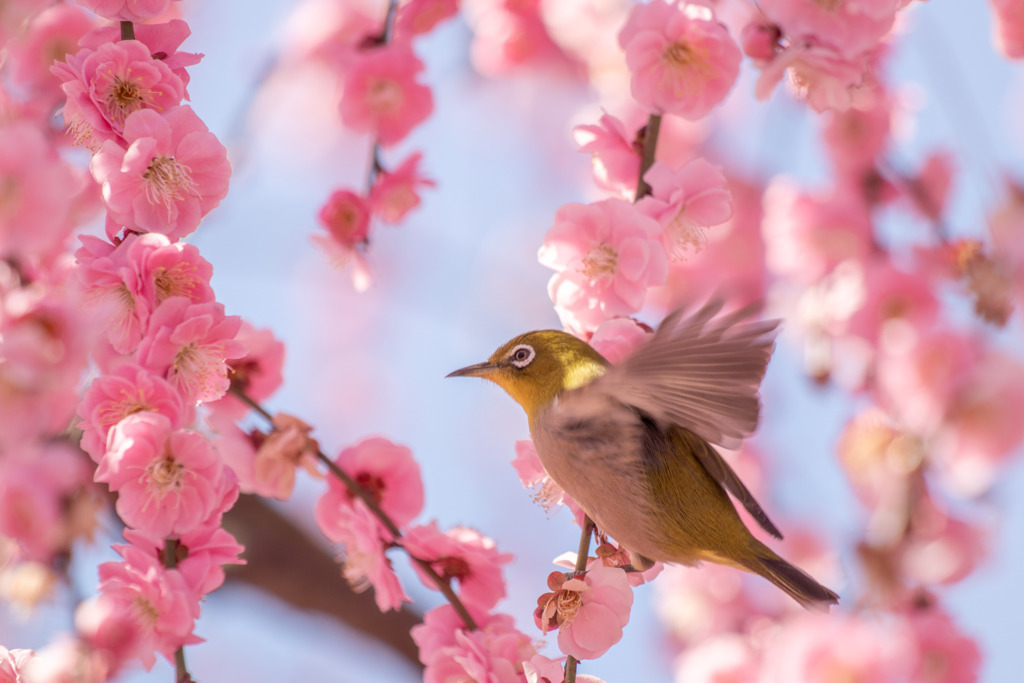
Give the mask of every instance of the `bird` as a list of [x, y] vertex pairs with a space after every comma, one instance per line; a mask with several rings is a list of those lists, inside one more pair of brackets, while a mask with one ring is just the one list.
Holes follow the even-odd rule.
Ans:
[[633, 570], [644, 571], [658, 561], [691, 566], [706, 561], [758, 574], [777, 586], [809, 611], [825, 611], [838, 601], [838, 595], [786, 560], [750, 533], [729, 497], [734, 497], [766, 532], [781, 540], [782, 534], [721, 454], [711, 444], [734, 449], [756, 430], [760, 412], [759, 388], [773, 350], [780, 321], [751, 319], [760, 308], [756, 303], [722, 315], [723, 301], [710, 300], [688, 317], [682, 309], [672, 312], [631, 356], [614, 366], [583, 339], [559, 330], [538, 330], [519, 335], [499, 347], [488, 360], [453, 371], [447, 377], [480, 377], [503, 388], [525, 411], [537, 454], [548, 475], [577, 502], [599, 529], [631, 553]]

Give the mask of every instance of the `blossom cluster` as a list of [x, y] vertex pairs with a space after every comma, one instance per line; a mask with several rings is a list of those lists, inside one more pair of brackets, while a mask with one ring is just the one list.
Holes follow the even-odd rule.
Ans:
[[435, 184], [421, 170], [422, 152], [411, 152], [400, 162], [386, 165], [381, 155], [405, 140], [411, 132], [432, 114], [434, 106], [432, 91], [421, 81], [424, 65], [413, 49], [414, 41], [457, 12], [457, 2], [441, 0], [414, 0], [404, 3], [386, 2], [386, 17], [373, 18], [365, 7], [342, 7], [328, 3], [314, 3], [306, 9], [308, 21], [317, 23], [320, 38], [300, 51], [294, 62], [313, 61], [324, 66], [341, 85], [338, 113], [341, 125], [350, 131], [371, 137], [370, 169], [364, 190], [347, 186], [333, 190], [319, 211], [318, 220], [324, 231], [313, 235], [314, 242], [336, 266], [351, 266], [352, 283], [359, 292], [368, 288], [372, 278], [366, 255], [374, 222], [397, 226], [420, 204], [420, 191]]

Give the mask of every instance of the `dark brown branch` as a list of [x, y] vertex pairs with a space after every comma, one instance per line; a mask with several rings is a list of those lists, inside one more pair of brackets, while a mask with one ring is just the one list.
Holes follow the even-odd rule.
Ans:
[[[589, 553], [590, 542], [594, 527], [594, 523], [588, 516], [584, 516], [583, 526], [577, 553], [576, 563], [574, 569], [578, 575], [586, 570]], [[570, 655], [566, 658], [564, 683], [575, 683], [576, 679], [576, 672], [578, 661], [575, 657]]]

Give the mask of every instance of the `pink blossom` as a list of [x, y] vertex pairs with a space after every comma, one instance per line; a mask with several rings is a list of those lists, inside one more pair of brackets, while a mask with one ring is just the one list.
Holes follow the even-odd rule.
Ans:
[[894, 325], [910, 325], [919, 330], [927, 330], [937, 317], [939, 304], [933, 292], [933, 284], [930, 278], [918, 272], [909, 272], [896, 268], [889, 259], [873, 258], [861, 263], [844, 264], [844, 272], [851, 272], [851, 278], [856, 280], [857, 296], [854, 310], [846, 322], [844, 331], [876, 344], [881, 336]]
[[226, 197], [231, 170], [226, 150], [189, 106], [171, 108], [161, 115], [146, 108], [133, 113], [125, 120], [124, 138], [128, 146], [127, 150], [112, 141], [105, 142], [93, 158], [91, 169], [94, 178], [102, 185], [104, 202], [107, 208], [107, 234], [112, 240], [123, 227], [135, 232], [158, 232], [178, 240], [194, 231], [202, 218]]
[[956, 683], [978, 681], [982, 663], [982, 657], [978, 644], [962, 632], [952, 618], [935, 605], [911, 611], [907, 615], [908, 624], [914, 634], [919, 652], [916, 669], [910, 680], [932, 683]]
[[194, 406], [183, 401], [181, 394], [165, 380], [132, 363], [127, 363], [116, 368], [112, 373], [94, 379], [83, 397], [77, 412], [82, 419], [76, 426], [84, 432], [79, 446], [98, 464], [106, 451], [108, 433], [115, 425], [130, 415], [144, 411], [158, 413], [167, 418], [172, 429], [180, 429], [192, 424], [195, 418]]
[[84, 48], [73, 55], [69, 55], [66, 62], [55, 62], [52, 71], [60, 80], [68, 100], [61, 113], [76, 143], [84, 145], [95, 152], [106, 142], [119, 143], [125, 137], [124, 128], [130, 115], [136, 111], [151, 110], [165, 113], [179, 104], [184, 96], [184, 83], [165, 63], [152, 58], [149, 47], [135, 40], [102, 43], [94, 50]]
[[994, 13], [993, 38], [995, 45], [1008, 59], [1019, 59], [1024, 57], [1024, 6], [1015, 0], [989, 0]]
[[769, 19], [779, 25], [783, 33], [792, 40], [797, 40], [810, 36], [836, 47], [843, 54], [856, 54], [874, 47], [893, 25], [897, 11], [905, 4], [907, 0], [846, 0], [836, 3], [811, 0], [764, 0], [759, 7]]
[[564, 71], [574, 72], [578, 67], [553, 39], [541, 13], [544, 6], [539, 2], [509, 2], [489, 0], [478, 0], [474, 2], [465, 2], [464, 15], [472, 28], [473, 38], [470, 50], [471, 61], [476, 70], [486, 76], [501, 76], [529, 67], [541, 68], [547, 72]]
[[898, 427], [886, 413], [877, 407], [871, 407], [859, 413], [847, 423], [837, 444], [839, 459], [854, 490], [864, 505], [871, 509], [896, 501], [901, 504], [905, 496], [908, 476], [920, 466], [926, 454], [925, 445], [921, 438]]
[[869, 108], [824, 112], [823, 117], [824, 126], [822, 136], [830, 160], [843, 175], [862, 182], [865, 175], [873, 171], [877, 161], [884, 152], [890, 138], [893, 113], [893, 102], [888, 97], [878, 97]]
[[911, 512], [907, 527], [909, 531], [898, 548], [899, 573], [912, 582], [927, 585], [948, 585], [958, 582], [969, 574], [986, 559], [989, 544], [987, 535], [978, 526], [958, 519], [941, 508], [933, 498], [925, 493], [920, 496]]
[[363, 253], [368, 243], [371, 211], [369, 201], [361, 196], [349, 190], [336, 190], [329, 198], [318, 214], [319, 221], [328, 231], [328, 235], [313, 235], [313, 242], [322, 248], [336, 267], [343, 267], [351, 261], [353, 265], [352, 279], [357, 291], [365, 291], [369, 286], [371, 280], [367, 263]]
[[77, 0], [78, 3], [105, 18], [115, 20], [139, 22], [159, 16], [168, 10], [172, 0]]
[[277, 413], [273, 419], [274, 430], [258, 445], [253, 466], [256, 494], [286, 500], [290, 498], [294, 485], [297, 468], [301, 467], [317, 479], [322, 477], [317, 467], [317, 455], [319, 448], [316, 440], [310, 437], [312, 427], [299, 419], [283, 413]]
[[55, 105], [63, 96], [60, 86], [54, 79], [51, 69], [55, 61], [63, 61], [68, 54], [77, 52], [80, 39], [96, 25], [96, 17], [71, 4], [58, 4], [47, 7], [34, 16], [23, 33], [9, 44], [8, 65], [10, 77], [35, 97], [42, 98]]
[[34, 683], [77, 683], [81, 681], [88, 683], [108, 680], [108, 671], [102, 659], [89, 651], [80, 640], [65, 635], [61, 635], [38, 651], [26, 661], [21, 672], [23, 676], [16, 680]]
[[[221, 527], [219, 520], [214, 519], [181, 535], [176, 541], [176, 568], [194, 594], [204, 596], [215, 590], [223, 584], [225, 577], [223, 566], [227, 564], [241, 565], [247, 562], [238, 556], [245, 550], [231, 534]], [[143, 530], [125, 529], [124, 536], [134, 547], [144, 550], [159, 561], [163, 561], [166, 541], [164, 537]], [[125, 546], [113, 546], [119, 551]]]
[[634, 196], [638, 182], [640, 166], [640, 153], [635, 135], [630, 135], [624, 123], [616, 117], [604, 113], [597, 124], [576, 126], [573, 130], [573, 136], [581, 151], [591, 153], [595, 182], [604, 189], [619, 193], [627, 199]]
[[400, 6], [396, 15], [394, 29], [396, 37], [401, 40], [428, 33], [438, 24], [456, 15], [459, 8], [459, 0], [410, 0]]
[[90, 658], [104, 674], [97, 680], [107, 680], [116, 675], [127, 662], [140, 656], [140, 651], [147, 643], [148, 639], [136, 625], [136, 615], [132, 613], [120, 599], [100, 593], [80, 602], [74, 613], [75, 630], [90, 652]]
[[532, 440], [517, 440], [515, 444], [516, 458], [511, 462], [524, 487], [535, 489], [532, 499], [546, 510], [550, 510], [559, 505], [566, 505], [577, 520], [582, 520], [583, 513], [576, 502], [548, 475], [541, 464]]
[[723, 633], [701, 641], [684, 650], [674, 666], [675, 680], [691, 683], [726, 683], [759, 680], [758, 676], [760, 669], [760, 654], [752, 644], [751, 639], [736, 633]]
[[900, 622], [888, 622], [872, 618], [869, 613], [828, 615], [805, 613], [783, 622], [765, 646], [762, 676], [765, 680], [782, 681], [870, 681], [874, 683], [895, 683], [908, 681], [915, 664], [916, 644], [909, 630]]
[[658, 223], [622, 199], [609, 199], [586, 205], [573, 203], [562, 206], [556, 213], [554, 226], [546, 234], [538, 255], [539, 262], [557, 271], [548, 284], [549, 293], [564, 324], [572, 331], [579, 333], [590, 332], [606, 319], [633, 314], [644, 304], [647, 287], [661, 284], [667, 275], [668, 259], [660, 242], [661, 229]]
[[804, 101], [816, 112], [828, 110], [844, 111], [852, 107], [861, 108], [869, 107], [876, 94], [873, 82], [870, 78], [872, 55], [868, 53], [851, 56], [843, 55], [829, 45], [811, 41], [790, 44], [769, 61], [755, 63], [762, 71], [755, 88], [757, 99], [766, 100], [784, 75], [788, 73], [789, 83], [797, 99]]
[[[189, 99], [187, 89], [190, 78], [185, 68], [200, 63], [203, 54], [181, 52], [177, 49], [192, 32], [185, 21], [177, 19], [161, 23], [134, 24], [135, 39], [147, 46], [153, 58], [162, 62], [178, 77], [186, 87], [183, 98]], [[120, 41], [120, 26], [115, 24], [100, 27], [86, 35], [80, 42], [81, 47], [96, 50], [101, 44]]]
[[419, 174], [419, 167], [422, 154], [418, 152], [411, 155], [392, 172], [383, 171], [378, 174], [368, 198], [370, 209], [374, 215], [387, 223], [394, 224], [400, 222], [406, 214], [420, 204], [419, 187], [435, 187], [435, 182]]
[[18, 649], [10, 650], [0, 645], [0, 683], [20, 683], [23, 679], [21, 675], [23, 672], [27, 663], [32, 659], [35, 653], [31, 650], [25, 649]]
[[954, 170], [952, 154], [939, 150], [934, 152], [928, 156], [917, 176], [908, 180], [908, 199], [915, 210], [926, 219], [934, 223], [940, 223], [950, 195]]
[[194, 303], [212, 302], [215, 297], [209, 283], [212, 275], [212, 265], [201, 256], [195, 246], [180, 242], [173, 243], [165, 236], [154, 232], [141, 235], [130, 234], [116, 246], [92, 236], [79, 236], [83, 246], [76, 252], [77, 272], [85, 302], [105, 313], [109, 341], [120, 354], [133, 353], [148, 327], [150, 314], [166, 299], [177, 296], [187, 297]]
[[[379, 437], [371, 437], [343, 450], [334, 462], [344, 471], [373, 499], [398, 527], [403, 527], [419, 514], [423, 506], [423, 487], [419, 467], [409, 449]], [[354, 497], [340, 480], [332, 476], [328, 480], [328, 489], [318, 501], [316, 509], [316, 518], [321, 531], [332, 541], [341, 542], [340, 535], [345, 533], [344, 526], [352, 508], [363, 509], [364, 505], [360, 502], [356, 505]], [[381, 527], [382, 534], [388, 532]]]
[[806, 285], [818, 281], [839, 263], [847, 259], [863, 259], [870, 251], [872, 229], [869, 213], [860, 198], [848, 192], [835, 192], [829, 196], [820, 197], [802, 193], [794, 184], [784, 180], [776, 182], [765, 191], [763, 233], [767, 250], [766, 257], [769, 268], [778, 274], [791, 277]]
[[599, 566], [588, 570], [584, 576], [569, 578], [560, 572], [553, 572], [548, 578], [548, 584], [553, 592], [541, 595], [534, 618], [545, 632], [558, 627], [558, 647], [565, 654], [581, 659], [596, 659], [622, 638], [622, 629], [628, 622], [633, 595], [624, 571], [618, 568]]
[[688, 252], [696, 252], [702, 249], [706, 242], [705, 229], [724, 223], [732, 217], [732, 198], [727, 181], [721, 169], [700, 158], [694, 158], [677, 170], [657, 160], [646, 173], [644, 179], [651, 186], [652, 194], [640, 200], [638, 208], [657, 220], [664, 229], [662, 237], [666, 252], [674, 260], [684, 260]]
[[71, 218], [71, 198], [76, 187], [73, 175], [37, 127], [27, 122], [0, 123], [0, 181], [5, 189], [0, 196], [0, 257], [21, 261], [48, 260], [60, 250], [73, 225]]
[[232, 476], [226, 476], [224, 468], [210, 443], [199, 433], [173, 429], [170, 420], [157, 413], [144, 412], [131, 415], [119, 422], [110, 433], [107, 450], [95, 474], [96, 481], [107, 482], [111, 490], [119, 493], [116, 505], [118, 515], [129, 525], [154, 536], [180, 535], [189, 532], [221, 514], [237, 495], [237, 484]]
[[420, 661], [425, 664], [424, 683], [444, 683], [455, 680], [485, 681], [489, 683], [520, 683], [524, 662], [535, 655], [535, 649], [527, 636], [515, 629], [512, 617], [504, 614], [489, 614], [471, 607], [467, 608], [479, 629], [472, 631], [468, 630], [453, 608], [446, 604], [425, 613], [422, 624], [412, 627], [411, 634], [419, 649]]
[[664, 0], [654, 0], [650, 3], [635, 5], [619, 36], [619, 44], [625, 51], [627, 64], [631, 72], [631, 93], [639, 104], [653, 113], [677, 115], [692, 120], [705, 116], [717, 104], [723, 100], [738, 76], [741, 53], [725, 26], [719, 23], [711, 7], [702, 3], [668, 3]]
[[339, 107], [342, 123], [353, 131], [372, 133], [382, 146], [388, 147], [405, 138], [413, 128], [425, 120], [433, 110], [433, 99], [430, 89], [416, 82], [415, 78], [423, 69], [423, 65], [407, 43], [393, 43], [386, 46], [369, 49], [361, 53], [345, 76], [344, 90]]
[[186, 297], [171, 297], [162, 303], [151, 316], [149, 330], [138, 346], [137, 357], [139, 364], [163, 376], [190, 401], [198, 403], [215, 400], [223, 396], [230, 386], [227, 361], [245, 356], [245, 347], [235, 339], [242, 320], [236, 316], [225, 316], [223, 306], [217, 302], [194, 304]]
[[[285, 350], [284, 344], [276, 338], [270, 328], [256, 329], [247, 321], [243, 319], [235, 339], [246, 347], [246, 355], [228, 362], [231, 383], [247, 396], [257, 402], [265, 400], [279, 388], [283, 381], [282, 372]], [[226, 414], [240, 420], [251, 408], [228, 392], [223, 398], [207, 404], [208, 409]]]
[[381, 524], [363, 505], [340, 508], [334, 513], [332, 520], [335, 525], [327, 529], [321, 521], [320, 511], [321, 503], [331, 492], [327, 492], [317, 503], [317, 520], [321, 530], [331, 540], [342, 545], [342, 574], [357, 593], [373, 586], [375, 602], [380, 611], [399, 610], [403, 602], [410, 602], [392, 567], [392, 563], [385, 553], [388, 548], [381, 536]]
[[180, 572], [175, 569], [165, 569], [162, 564], [149, 554], [133, 546], [119, 546], [118, 551], [125, 560], [118, 562], [105, 562], [99, 566], [100, 592], [115, 603], [117, 612], [128, 615], [134, 622], [136, 632], [142, 641], [136, 654], [149, 671], [155, 662], [154, 650], [162, 654], [172, 663], [175, 650], [184, 645], [197, 643], [200, 639], [192, 634], [194, 623], [200, 612], [199, 597], [189, 588]]
[[639, 324], [631, 318], [616, 318], [600, 324], [588, 343], [610, 362], [614, 365], [620, 363], [631, 355], [647, 337], [651, 330]]
[[[445, 581], [458, 580], [459, 588], [458, 594], [463, 603], [485, 610], [491, 609], [506, 593], [501, 567], [512, 561], [513, 555], [498, 552], [493, 540], [472, 529], [461, 527], [455, 527], [442, 534], [435, 521], [428, 525], [413, 526], [407, 529], [401, 543], [412, 557], [426, 561]], [[435, 582], [414, 562], [419, 579], [429, 588], [436, 589]]]

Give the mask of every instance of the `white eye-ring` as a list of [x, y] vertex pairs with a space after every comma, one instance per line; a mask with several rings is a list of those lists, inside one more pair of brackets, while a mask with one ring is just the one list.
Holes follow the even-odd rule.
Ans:
[[524, 368], [532, 362], [535, 356], [535, 351], [533, 347], [527, 344], [520, 344], [513, 348], [507, 357], [510, 363], [517, 368]]

